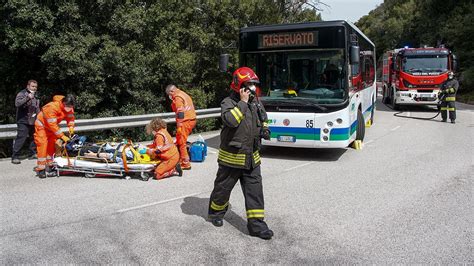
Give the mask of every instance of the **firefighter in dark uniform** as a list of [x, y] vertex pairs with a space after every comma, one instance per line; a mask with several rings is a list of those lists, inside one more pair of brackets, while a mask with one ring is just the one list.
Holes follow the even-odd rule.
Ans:
[[249, 234], [264, 239], [272, 239], [273, 233], [264, 221], [264, 200], [260, 165], [261, 161], [259, 151], [261, 138], [270, 139], [270, 132], [267, 125], [267, 116], [263, 106], [258, 99], [255, 85], [259, 83], [258, 76], [249, 68], [243, 67], [236, 70], [233, 74], [233, 80], [231, 84], [232, 91], [230, 96], [221, 101], [221, 116], [224, 126], [221, 133], [221, 142], [218, 157], [219, 166], [209, 204], [209, 218], [214, 226], [223, 226], [223, 218], [229, 207], [229, 200], [232, 189], [239, 180], [244, 194], [245, 200]]
[[442, 119], [443, 123], [447, 121], [448, 112], [449, 110], [449, 118], [454, 125], [456, 118], [456, 113], [455, 104], [456, 98], [455, 98], [459, 85], [458, 81], [454, 77], [454, 73], [450, 71], [448, 74], [448, 79], [441, 85], [440, 90], [441, 88], [440, 95], [441, 107], [440, 107]]

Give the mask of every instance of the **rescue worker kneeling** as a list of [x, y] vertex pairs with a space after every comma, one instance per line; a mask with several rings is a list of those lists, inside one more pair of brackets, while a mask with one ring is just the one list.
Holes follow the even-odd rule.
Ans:
[[138, 152], [148, 154], [152, 159], [155, 158], [162, 160], [158, 165], [155, 171], [155, 178], [159, 180], [167, 177], [174, 176], [182, 176], [182, 170], [179, 162], [180, 156], [177, 148], [173, 141], [173, 140], [166, 128], [167, 126], [165, 121], [159, 118], [155, 118], [146, 126], [146, 130], [148, 134], [153, 134], [154, 140], [152, 144], [148, 145], [146, 149], [142, 149]]
[[249, 68], [243, 67], [236, 70], [233, 75], [232, 90], [231, 95], [221, 102], [221, 116], [224, 126], [220, 134], [221, 142], [218, 157], [219, 166], [209, 204], [209, 218], [214, 226], [222, 226], [224, 216], [229, 207], [230, 192], [239, 180], [244, 194], [247, 216], [247, 227], [251, 236], [255, 236], [265, 239], [272, 239], [273, 231], [269, 229], [264, 220], [265, 214], [261, 172], [260, 167], [261, 161], [259, 153], [261, 138], [270, 139], [270, 133], [266, 125], [267, 117], [265, 110], [256, 95], [256, 85], [259, 81], [258, 76]]

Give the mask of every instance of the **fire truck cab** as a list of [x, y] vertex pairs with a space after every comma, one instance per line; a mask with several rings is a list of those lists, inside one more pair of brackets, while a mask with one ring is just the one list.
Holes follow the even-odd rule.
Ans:
[[455, 57], [448, 48], [437, 48], [425, 47], [423, 48], [404, 48], [388, 51], [383, 55], [382, 86], [383, 102], [391, 105], [393, 109], [399, 109], [400, 105], [436, 105], [438, 102], [438, 95], [441, 85], [448, 77], [448, 71], [453, 71], [455, 68]]

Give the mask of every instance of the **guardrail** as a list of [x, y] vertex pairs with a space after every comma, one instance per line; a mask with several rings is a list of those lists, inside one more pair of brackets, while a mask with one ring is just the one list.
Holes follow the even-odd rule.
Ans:
[[[168, 113], [137, 115], [116, 117], [112, 117], [89, 119], [79, 119], [75, 121], [75, 132], [81, 132], [92, 131], [109, 129], [138, 127], [145, 126], [152, 118], [159, 117], [163, 119], [168, 123], [175, 123], [175, 112], [170, 112]], [[17, 124], [8, 124], [6, 125], [0, 125], [0, 139], [11, 139], [16, 137], [17, 131]], [[204, 109], [196, 110], [197, 119], [212, 118], [220, 117], [220, 108], [211, 108], [209, 109]], [[64, 121], [59, 124], [61, 128], [65, 133], [67, 129]]]

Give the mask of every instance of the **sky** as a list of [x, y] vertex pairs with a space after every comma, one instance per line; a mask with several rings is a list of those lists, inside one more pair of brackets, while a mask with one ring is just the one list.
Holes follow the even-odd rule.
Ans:
[[380, 5], [384, 0], [322, 0], [323, 4], [324, 3], [330, 6], [328, 7], [321, 4], [321, 8], [323, 9], [322, 13], [321, 11], [322, 19], [326, 21], [331, 20], [347, 20], [353, 23], [357, 22], [362, 16], [366, 15], [378, 5]]

